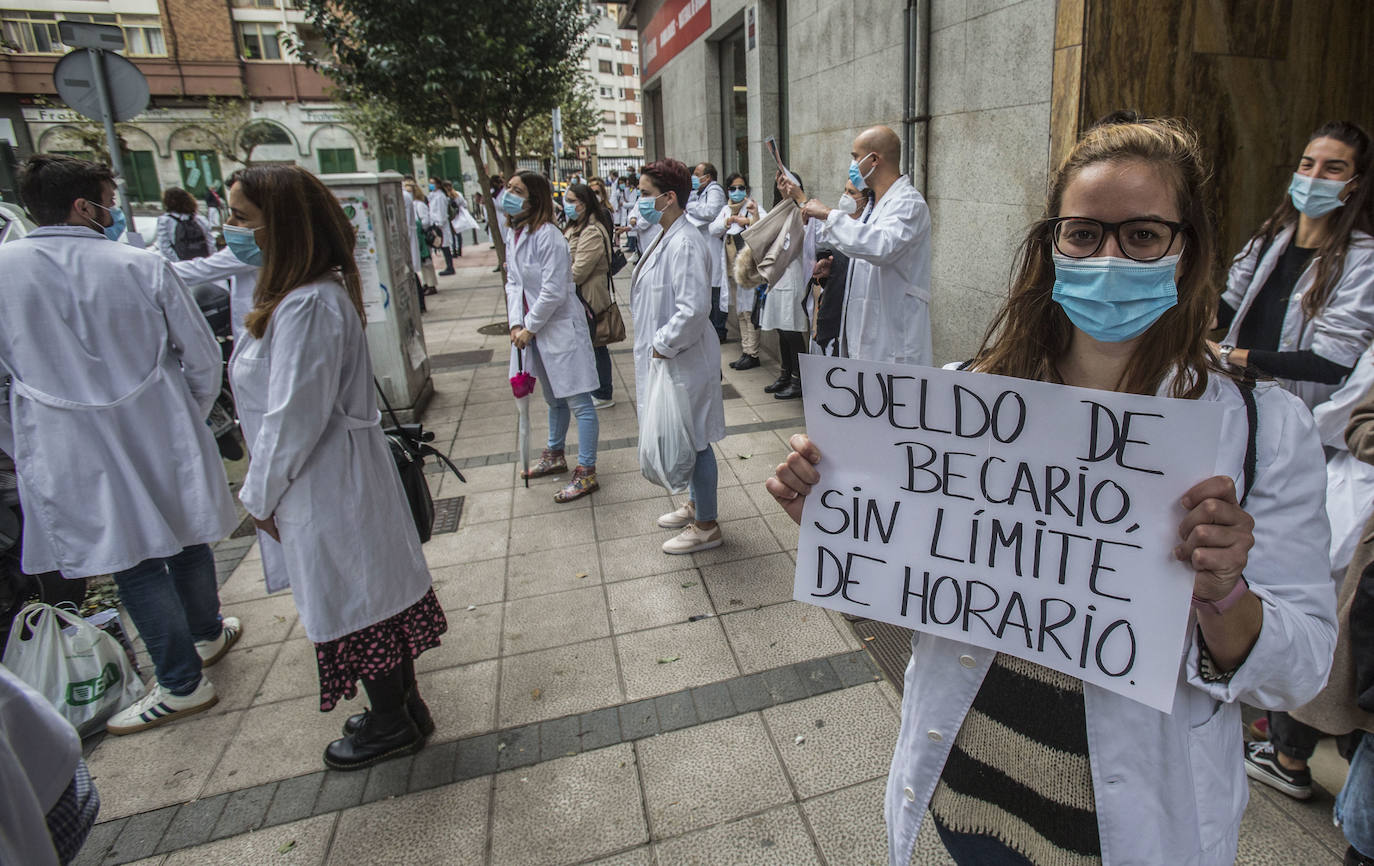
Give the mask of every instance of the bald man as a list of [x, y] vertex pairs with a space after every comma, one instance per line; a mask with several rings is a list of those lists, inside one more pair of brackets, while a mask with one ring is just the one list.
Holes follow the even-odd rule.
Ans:
[[850, 219], [845, 213], [811, 198], [802, 208], [807, 217], [824, 221], [817, 243], [829, 245], [850, 258], [840, 336], [840, 355], [857, 359], [926, 365], [932, 364], [930, 306], [931, 221], [926, 201], [899, 168], [901, 141], [889, 127], [876, 126], [862, 132], [852, 143], [849, 179], [859, 191], [868, 190], [871, 198], [860, 220]]

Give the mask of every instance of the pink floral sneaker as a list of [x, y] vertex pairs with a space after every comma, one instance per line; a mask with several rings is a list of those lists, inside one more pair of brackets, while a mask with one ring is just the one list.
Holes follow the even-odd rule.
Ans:
[[529, 469], [524, 476], [531, 479], [564, 472], [568, 469], [564, 452], [544, 449], [537, 464]]
[[570, 483], [553, 495], [554, 500], [559, 503], [565, 503], [570, 502], [589, 494], [600, 488], [596, 477], [595, 468], [578, 465], [575, 469]]

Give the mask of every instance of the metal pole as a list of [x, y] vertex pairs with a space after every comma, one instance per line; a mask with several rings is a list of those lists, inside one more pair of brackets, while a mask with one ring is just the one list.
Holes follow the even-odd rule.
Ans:
[[129, 199], [120, 150], [116, 133], [112, 106], [104, 73], [103, 52], [98, 49], [86, 49], [91, 59], [93, 77], [96, 85], [101, 107], [101, 112], [112, 166], [115, 176], [121, 207], [125, 214], [129, 231], [134, 231], [134, 221]]

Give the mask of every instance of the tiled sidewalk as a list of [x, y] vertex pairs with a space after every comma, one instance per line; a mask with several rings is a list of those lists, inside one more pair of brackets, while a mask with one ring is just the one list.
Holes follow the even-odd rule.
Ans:
[[[847, 623], [826, 611], [790, 600], [797, 532], [760, 485], [786, 453], [786, 437], [801, 426], [799, 401], [775, 401], [760, 389], [777, 375], [775, 366], [741, 373], [726, 369], [726, 421], [733, 434], [717, 446], [724, 548], [688, 557], [664, 556], [655, 517], [672, 508], [671, 498], [638, 475], [632, 361], [627, 342], [614, 353], [617, 405], [601, 414], [600, 492], [569, 506], [551, 501], [561, 480], [516, 481], [516, 417], [505, 372], [508, 338], [478, 334], [479, 326], [504, 320], [504, 297], [487, 262], [443, 279], [424, 322], [430, 355], [490, 350], [491, 359], [435, 372], [436, 394], [423, 419], [468, 477], [430, 476], [436, 497], [465, 497], [459, 529], [424, 546], [451, 627], [442, 647], [420, 657], [420, 684], [439, 728], [420, 754], [355, 774], [323, 772], [320, 754], [361, 699], [320, 714], [313, 654], [288, 594], [265, 596], [257, 548], [227, 541], [217, 558], [233, 570], [221, 590], [224, 610], [245, 620], [245, 638], [211, 673], [222, 702], [202, 716], [145, 733], [100, 741], [87, 758], [105, 806], [79, 863], [204, 864], [704, 864], [886, 863], [881, 796], [898, 722], [896, 693], [879, 678]], [[1257, 791], [1242, 841], [1243, 863], [1337, 863], [1344, 844], [1320, 813]], [[925, 835], [914, 863], [949, 863], [939, 843]], [[534, 400], [531, 441], [536, 456], [545, 426], [543, 405]]]

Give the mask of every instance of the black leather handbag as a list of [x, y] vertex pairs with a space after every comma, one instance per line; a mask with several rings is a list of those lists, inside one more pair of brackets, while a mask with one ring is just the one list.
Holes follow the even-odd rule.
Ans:
[[432, 456], [437, 458], [451, 470], [460, 481], [467, 483], [465, 478], [450, 458], [430, 445], [434, 437], [432, 432], [424, 431], [422, 423], [401, 424], [380, 386], [374, 378], [374, 384], [392, 423], [390, 427], [382, 427], [388, 441], [421, 543], [429, 541], [432, 536], [435, 517], [435, 507], [424, 469], [426, 458]]

